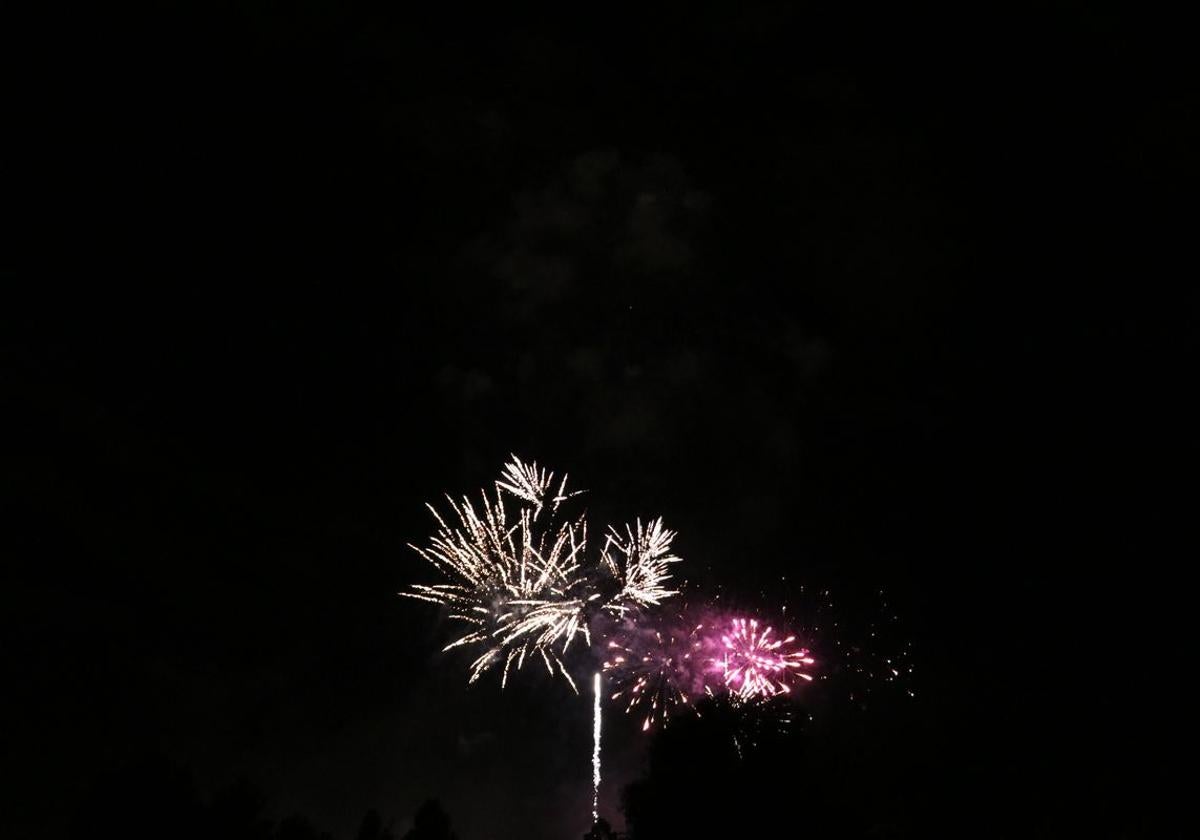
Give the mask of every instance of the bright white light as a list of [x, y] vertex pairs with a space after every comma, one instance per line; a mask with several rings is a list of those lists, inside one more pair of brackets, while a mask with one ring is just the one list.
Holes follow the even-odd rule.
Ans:
[[601, 755], [600, 751], [601, 739], [601, 707], [600, 703], [601, 681], [601, 675], [598, 671], [594, 674], [593, 689], [594, 698], [593, 707], [593, 753], [592, 757], [593, 777], [593, 824], [598, 820], [598, 794], [601, 777]]

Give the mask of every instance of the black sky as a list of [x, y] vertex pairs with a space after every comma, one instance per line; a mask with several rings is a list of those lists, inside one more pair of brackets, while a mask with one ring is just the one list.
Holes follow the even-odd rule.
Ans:
[[[246, 777], [266, 791], [277, 814], [299, 811], [344, 837], [371, 806], [405, 824], [424, 797], [441, 797], [463, 837], [570, 837], [587, 827], [588, 709], [560, 686], [533, 679], [502, 694], [490, 680], [467, 691], [461, 662], [436, 655], [450, 628], [394, 593], [429, 573], [404, 545], [427, 536], [426, 499], [487, 484], [511, 451], [573, 473], [600, 516], [665, 515], [693, 579], [748, 602], [780, 596], [780, 578], [828, 589], [859, 620], [884, 589], [917, 653], [916, 698], [884, 700], [819, 732], [848, 782], [904, 832], [1055, 836], [1085, 825], [1099, 836], [1163, 836], [1173, 785], [1157, 754], [1184, 735], [1172, 724], [1181, 589], [1171, 581], [1190, 553], [1171, 538], [1188, 516], [1195, 283], [1174, 257], [1191, 230], [1197, 120], [1182, 36], [1115, 5], [1050, 3], [1027, 13], [939, 8], [876, 10], [761, 3], [568, 8], [542, 13], [314, 2], [101, 9], [8, 27], [11, 97], [0, 409], [13, 423], [4, 460], [6, 671], [17, 724], [4, 737], [20, 776], [4, 815], [23, 836], [60, 836], [85, 792], [138, 756], [157, 753], [190, 770], [203, 791]], [[637, 741], [616, 731], [607, 811], [640, 769]]]

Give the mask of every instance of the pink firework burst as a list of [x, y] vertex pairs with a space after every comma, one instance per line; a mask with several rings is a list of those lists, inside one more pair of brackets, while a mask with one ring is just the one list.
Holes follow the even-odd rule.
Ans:
[[768, 697], [790, 692], [790, 684], [796, 678], [812, 681], [812, 677], [804, 670], [815, 662], [806, 648], [794, 647], [795, 636], [778, 639], [772, 637], [773, 628], [769, 626], [760, 631], [758, 622], [754, 619], [734, 618], [729, 632], [720, 635], [721, 653], [714, 663], [720, 668], [726, 689], [744, 699], [755, 697]]

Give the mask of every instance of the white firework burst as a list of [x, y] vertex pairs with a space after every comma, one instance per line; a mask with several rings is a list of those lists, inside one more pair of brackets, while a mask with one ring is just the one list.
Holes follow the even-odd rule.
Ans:
[[[458, 501], [446, 496], [455, 520], [450, 525], [432, 505], [427, 505], [439, 526], [427, 547], [411, 546], [450, 581], [446, 583], [413, 586], [403, 595], [448, 607], [451, 618], [470, 624], [470, 630], [444, 648], [479, 645], [485, 649], [471, 665], [470, 683], [494, 666], [502, 666], [502, 687], [514, 665], [520, 669], [528, 658], [540, 658], [552, 675], [559, 673], [578, 691], [561, 658], [578, 635], [590, 646], [589, 616], [599, 610], [621, 613], [631, 605], [654, 605], [675, 592], [666, 588], [668, 564], [679, 561], [669, 552], [674, 533], [664, 528], [660, 520], [625, 528], [625, 536], [612, 528], [597, 563], [587, 557], [587, 523], [582, 515], [572, 519], [558, 517], [560, 505], [582, 491], [568, 492], [566, 475], [554, 490], [554, 474], [513, 456], [496, 482], [493, 496], [482, 490], [477, 507], [467, 496]], [[601, 586], [606, 576], [617, 582], [617, 587]], [[600, 593], [615, 590], [610, 598]]]
[[621, 584], [621, 592], [608, 607], [612, 610], [622, 612], [633, 604], [645, 607], [658, 606], [665, 599], [679, 592], [665, 587], [671, 577], [667, 567], [681, 559], [671, 553], [671, 545], [676, 534], [663, 526], [662, 519], [658, 517], [644, 525], [639, 518], [633, 527], [626, 524], [623, 535], [611, 526], [601, 558], [603, 565]]

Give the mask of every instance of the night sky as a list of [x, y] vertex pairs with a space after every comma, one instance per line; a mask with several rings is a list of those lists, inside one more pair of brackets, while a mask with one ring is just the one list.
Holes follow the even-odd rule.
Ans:
[[[17, 772], [4, 791], [6, 837], [63, 837], [95, 792], [146, 760], [179, 768], [204, 797], [242, 779], [262, 790], [273, 820], [298, 812], [338, 838], [351, 838], [370, 807], [405, 831], [423, 800], [439, 798], [462, 840], [580, 837], [591, 797], [589, 702], [533, 671], [501, 693], [494, 677], [466, 688], [465, 658], [438, 654], [454, 630], [435, 609], [395, 595], [433, 573], [408, 547], [432, 532], [424, 502], [488, 485], [511, 452], [573, 475], [598, 522], [661, 514], [679, 534], [680, 574], [699, 588], [766, 609], [825, 589], [854, 633], [893, 613], [879, 647], [912, 644], [913, 690], [814, 697], [810, 749], [877, 837], [1172, 836], [1170, 750], [1179, 749], [1185, 589], [1173, 580], [1196, 556], [1172, 538], [1194, 515], [1195, 274], [1175, 262], [1173, 246], [1193, 235], [1198, 119], [1182, 30], [1151, 32], [1131, 11], [1106, 4], [1043, 3], [1030, 13], [763, 3], [563, 6], [543, 13], [389, 4], [243, 2], [112, 8], [10, 28], [5, 38], [12, 79], [0, 344], [0, 412], [10, 424], [2, 465], [6, 718], [2, 747]], [[610, 713], [602, 811], [620, 827], [620, 789], [642, 773], [645, 738]]]

